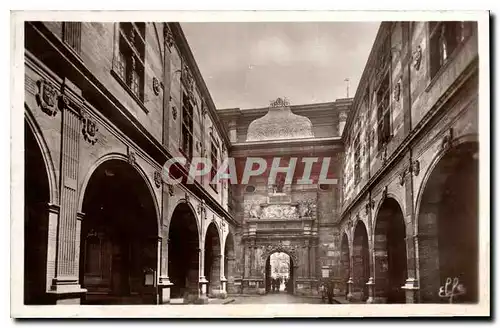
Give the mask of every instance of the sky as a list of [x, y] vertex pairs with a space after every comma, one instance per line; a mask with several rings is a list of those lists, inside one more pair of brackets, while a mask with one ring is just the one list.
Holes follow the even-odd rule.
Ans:
[[347, 84], [349, 84], [349, 97], [353, 96], [371, 50], [380, 22], [241, 22], [237, 23], [180, 23], [215, 104], [218, 109], [238, 107], [242, 109], [264, 107], [268, 106], [270, 101], [280, 97], [288, 98], [291, 105], [330, 102], [347, 96]]

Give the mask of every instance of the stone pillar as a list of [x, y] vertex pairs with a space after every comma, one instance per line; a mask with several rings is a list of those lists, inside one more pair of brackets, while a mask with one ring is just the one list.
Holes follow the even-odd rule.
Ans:
[[354, 263], [353, 246], [351, 242], [351, 248], [349, 252], [349, 263], [350, 261], [349, 268], [349, 278], [347, 282], [347, 287], [348, 291], [347, 292], [346, 299], [350, 302], [354, 301], [353, 289], [354, 281], [353, 276], [354, 278], [354, 272], [353, 265]]
[[199, 249], [199, 273], [198, 271], [199, 277], [199, 298], [201, 302], [202, 303], [206, 303], [208, 302], [207, 291], [207, 287], [208, 283], [209, 283], [204, 274], [204, 261], [205, 255], [204, 242], [202, 242], [203, 246]]
[[87, 291], [79, 285], [79, 262], [80, 242], [80, 231], [82, 214], [78, 215], [78, 196], [79, 144], [81, 136], [82, 125], [80, 113], [82, 104], [80, 91], [69, 81], [65, 79], [62, 89], [63, 90], [59, 99], [59, 106], [63, 115], [62, 133], [60, 181], [60, 210], [57, 223], [55, 273], [49, 292], [54, 298], [55, 303], [79, 303], [81, 294]]
[[170, 289], [173, 285], [169, 279], [168, 254], [170, 241], [168, 237], [168, 231], [165, 229], [163, 238], [159, 238], [159, 250], [158, 252], [160, 257], [159, 260], [159, 270], [158, 274], [159, 278], [158, 283], [158, 288], [160, 297], [159, 304], [166, 304], [170, 303]]
[[48, 234], [47, 257], [47, 267], [46, 286], [46, 290], [49, 291], [52, 285], [52, 279], [56, 273], [56, 264], [57, 242], [57, 227], [59, 219], [60, 207], [59, 205], [48, 203]]
[[420, 288], [419, 295], [419, 302], [440, 302], [438, 295], [439, 288], [441, 287], [439, 268], [440, 268], [439, 249], [437, 231], [437, 217], [435, 213], [421, 213], [419, 216], [419, 232], [417, 236], [415, 236], [418, 254], [419, 270], [419, 279], [418, 283]]
[[376, 302], [375, 297], [375, 290], [376, 286], [374, 277], [375, 275], [375, 254], [374, 247], [369, 247], [368, 258], [370, 275], [368, 280], [366, 284], [367, 286], [368, 294], [367, 303], [374, 303]]
[[407, 259], [408, 277], [405, 283], [405, 285], [401, 288], [405, 290], [405, 295], [406, 303], [418, 303], [418, 292], [419, 290], [418, 281], [415, 275], [416, 271], [414, 267], [412, 267], [415, 263], [415, 250], [418, 245], [418, 241], [416, 236], [407, 236], [405, 239], [406, 243], [407, 255]]

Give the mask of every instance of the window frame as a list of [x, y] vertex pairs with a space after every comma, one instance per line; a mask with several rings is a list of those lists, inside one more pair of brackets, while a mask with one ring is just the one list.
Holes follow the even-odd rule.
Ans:
[[361, 178], [361, 151], [360, 138], [360, 134], [358, 133], [354, 140], [353, 146], [354, 150], [353, 158], [354, 168], [354, 173], [353, 171], [355, 185], [356, 184], [358, 184]]
[[[182, 103], [181, 126], [181, 131], [180, 150], [189, 163], [192, 159], [194, 150], [194, 109], [193, 102], [184, 89], [182, 91]], [[186, 145], [186, 136], [188, 136], [189, 143]]]
[[213, 135], [214, 134], [211, 134], [210, 149], [210, 160], [211, 164], [210, 173], [210, 183], [209, 181], [210, 186], [214, 189], [214, 191], [218, 192], [218, 184], [216, 183], [212, 183], [213, 180], [217, 173], [218, 168], [219, 164], [219, 146]]
[[132, 22], [117, 22], [115, 26], [115, 38], [112, 74], [121, 85], [146, 113], [150, 112], [144, 105], [145, 100], [146, 78], [146, 43], [145, 39], [146, 29], [146, 23]]
[[80, 57], [81, 53], [82, 22], [71, 22], [67, 21], [62, 23], [62, 39], [65, 44], [74, 52]]
[[[428, 65], [429, 77], [432, 83], [449, 64], [471, 36], [474, 34], [474, 22], [470, 21], [429, 21], [427, 24], [428, 38], [427, 45], [429, 49], [428, 54]], [[442, 59], [439, 53], [439, 48], [440, 42], [439, 42], [442, 26], [452, 26], [453, 23], [454, 32], [448, 35], [449, 39], [446, 38], [448, 46], [446, 58]], [[459, 40], [458, 24], [463, 24], [460, 30], [461, 39]], [[448, 40], [453, 40], [454, 42], [454, 46], [450, 48]], [[437, 60], [444, 61], [441, 63], [436, 63]]]
[[[390, 67], [383, 73], [383, 76], [380, 81], [375, 94], [377, 103], [376, 109], [377, 111], [376, 125], [377, 137], [377, 148], [379, 152], [383, 150], [385, 146], [389, 143], [393, 135], [392, 118], [392, 111], [391, 90]], [[381, 91], [385, 84], [387, 87], [385, 92], [381, 92]], [[387, 99], [387, 103], [384, 107], [384, 99]], [[384, 129], [386, 123], [388, 127]]]

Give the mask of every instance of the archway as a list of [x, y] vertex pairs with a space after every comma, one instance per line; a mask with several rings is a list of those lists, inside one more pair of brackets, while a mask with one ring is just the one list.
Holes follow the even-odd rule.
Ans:
[[266, 273], [265, 277], [266, 287], [266, 293], [273, 292], [286, 292], [292, 294], [294, 293], [294, 281], [293, 272], [294, 264], [291, 256], [286, 253], [277, 251], [269, 255], [266, 261]]
[[356, 225], [354, 234], [353, 247], [353, 289], [352, 293], [355, 300], [366, 300], [368, 296], [368, 289], [366, 284], [370, 276], [369, 257], [368, 234], [364, 223], [360, 219]]
[[209, 296], [215, 296], [215, 294], [221, 290], [221, 250], [219, 234], [216, 224], [213, 222], [209, 224], [206, 234], [205, 241], [205, 251], [204, 272], [205, 278], [209, 281], [207, 291]]
[[347, 292], [347, 283], [350, 277], [350, 261], [349, 246], [348, 237], [346, 233], [344, 233], [342, 237], [341, 246], [341, 270], [340, 275], [342, 278], [342, 285], [344, 289], [343, 292], [345, 295]]
[[24, 192], [25, 197], [24, 220], [24, 304], [29, 305], [46, 304], [47, 274], [48, 223], [49, 217], [49, 213], [50, 189], [46, 166], [43, 157], [42, 152], [30, 127], [25, 121], [24, 130], [25, 128], [25, 162], [24, 167], [25, 171]]
[[406, 238], [404, 218], [403, 214], [397, 201], [392, 198], [386, 198], [382, 204], [377, 216], [375, 228], [374, 244], [375, 260], [375, 297], [383, 302], [392, 303], [405, 303], [405, 297], [404, 290], [401, 288], [405, 283], [407, 276], [407, 264], [405, 236]]
[[467, 142], [450, 149], [436, 164], [426, 181], [421, 197], [418, 218], [418, 227], [420, 298], [420, 302], [447, 302], [448, 299], [439, 297], [439, 288], [444, 285], [447, 278], [458, 278], [460, 283], [465, 287], [465, 294], [454, 298], [454, 302], [478, 302], [478, 296], [478, 163], [478, 144], [474, 142]]
[[172, 215], [169, 230], [168, 263], [169, 278], [173, 285], [171, 288], [171, 298], [183, 298], [189, 300], [198, 296], [199, 286], [199, 238], [198, 227], [195, 214], [188, 203], [179, 203], [176, 207]]
[[89, 304], [135, 304], [156, 302], [156, 290], [155, 286], [157, 267], [158, 228], [156, 208], [153, 197], [145, 181], [136, 169], [127, 162], [116, 159], [111, 159], [99, 165], [93, 173], [86, 187], [82, 209], [85, 214], [85, 218], [82, 223], [80, 257], [80, 282], [88, 291], [83, 302]]
[[234, 241], [233, 236], [231, 232], [229, 232], [226, 238], [224, 256], [224, 275], [227, 280], [227, 293], [238, 293], [235, 289], [234, 282], [235, 257], [234, 246]]

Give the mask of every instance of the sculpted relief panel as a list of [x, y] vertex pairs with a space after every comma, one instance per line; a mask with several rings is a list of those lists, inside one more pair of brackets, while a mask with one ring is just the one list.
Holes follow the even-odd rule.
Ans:
[[296, 206], [292, 205], [276, 205], [272, 204], [274, 205], [269, 205], [263, 208], [261, 219], [285, 219], [289, 220], [293, 219], [297, 219], [299, 218]]
[[276, 219], [291, 220], [303, 218], [315, 218], [316, 210], [316, 204], [311, 200], [305, 200], [295, 204], [261, 204], [258, 202], [245, 202], [245, 217], [252, 219], [267, 219], [274, 220]]

